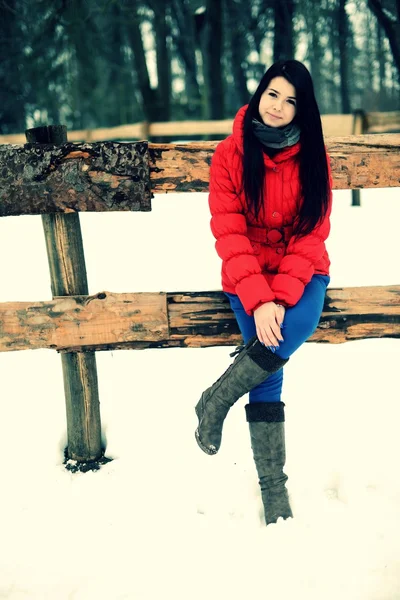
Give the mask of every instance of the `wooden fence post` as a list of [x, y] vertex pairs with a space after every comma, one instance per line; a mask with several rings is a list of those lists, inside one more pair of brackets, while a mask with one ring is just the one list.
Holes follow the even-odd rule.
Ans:
[[[71, 352], [61, 355], [66, 405], [68, 445], [67, 452], [68, 458], [81, 462], [94, 461], [102, 456], [101, 439], [101, 425], [97, 373], [95, 352], [89, 352], [84, 354]], [[82, 237], [79, 214], [75, 213], [65, 214], [55, 213], [42, 216], [51, 280], [52, 296], [88, 295], [88, 287]], [[66, 126], [48, 126], [28, 130], [24, 133], [29, 143], [60, 145], [67, 142]]]
[[[353, 122], [353, 128], [352, 135], [359, 135], [367, 133], [366, 120], [366, 115], [364, 111], [360, 109], [356, 109], [353, 114], [354, 119]], [[361, 194], [360, 189], [352, 189], [352, 206], [361, 206]]]
[[141, 125], [142, 125], [142, 139], [145, 140], [149, 141], [150, 139], [150, 129], [151, 125], [150, 122], [146, 121], [143, 121]]

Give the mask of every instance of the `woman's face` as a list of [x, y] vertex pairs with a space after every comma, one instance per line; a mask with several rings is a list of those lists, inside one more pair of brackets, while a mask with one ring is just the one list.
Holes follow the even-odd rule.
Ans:
[[287, 81], [284, 77], [279, 76], [272, 79], [267, 88], [262, 94], [259, 105], [259, 113], [262, 120], [266, 125], [273, 127], [282, 127], [290, 123], [294, 118], [296, 114], [296, 91], [293, 85]]

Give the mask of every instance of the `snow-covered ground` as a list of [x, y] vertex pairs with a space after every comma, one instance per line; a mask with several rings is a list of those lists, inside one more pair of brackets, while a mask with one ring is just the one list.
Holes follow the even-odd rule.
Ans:
[[[12, 600], [154, 600], [162, 598], [175, 600], [264, 598], [322, 600], [398, 600], [400, 596], [400, 424], [400, 398], [398, 382], [399, 340], [385, 339], [339, 344], [305, 344], [285, 367], [284, 400], [286, 404], [287, 460], [288, 485], [295, 518], [265, 528], [243, 407], [246, 397], [235, 405], [226, 422], [221, 452], [213, 458], [200, 452], [193, 437], [196, 421], [193, 407], [201, 393], [230, 363], [228, 348], [119, 351], [97, 354], [102, 420], [108, 456], [115, 459], [96, 472], [72, 474], [62, 466], [66, 427], [60, 356], [48, 350], [0, 354], [0, 471], [2, 485], [0, 507], [0, 597]], [[90, 292], [219, 289], [219, 263], [209, 231], [206, 194], [156, 196], [151, 214], [81, 214]], [[350, 207], [350, 193], [336, 191], [329, 248], [332, 262], [331, 286], [399, 284], [398, 229], [400, 206], [397, 190], [363, 191], [361, 208]], [[40, 216], [0, 219], [0, 250], [2, 257], [0, 301], [51, 298]]]

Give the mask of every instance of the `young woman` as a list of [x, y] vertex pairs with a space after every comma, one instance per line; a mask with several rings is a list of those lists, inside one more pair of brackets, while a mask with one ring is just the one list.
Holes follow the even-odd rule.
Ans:
[[330, 229], [329, 219], [332, 199], [329, 163], [324, 144], [320, 115], [310, 74], [303, 64], [295, 60], [278, 61], [267, 70], [249, 104], [238, 111], [233, 124], [233, 133], [217, 146], [211, 165], [209, 205], [212, 217], [211, 228], [216, 240], [216, 250], [222, 261], [222, 286], [234, 311], [245, 345], [237, 350], [235, 360], [223, 375], [203, 393], [196, 407], [199, 423], [195, 436], [201, 449], [208, 454], [215, 454], [220, 447], [223, 423], [230, 408], [242, 395], [249, 392], [249, 404], [245, 406], [254, 458], [259, 477], [267, 525], [292, 516], [286, 486], [287, 477], [283, 470], [285, 462], [284, 405], [281, 399], [284, 364], [315, 330], [319, 321], [329, 280], [329, 260], [325, 245]]

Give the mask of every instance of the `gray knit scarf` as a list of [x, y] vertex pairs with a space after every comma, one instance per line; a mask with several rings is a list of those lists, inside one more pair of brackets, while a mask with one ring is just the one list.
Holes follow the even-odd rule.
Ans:
[[268, 148], [275, 148], [279, 149], [294, 145], [299, 141], [301, 131], [299, 126], [292, 121], [291, 123], [281, 128], [277, 128], [269, 126], [255, 119], [252, 119], [253, 131], [258, 140], [265, 146]]

